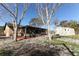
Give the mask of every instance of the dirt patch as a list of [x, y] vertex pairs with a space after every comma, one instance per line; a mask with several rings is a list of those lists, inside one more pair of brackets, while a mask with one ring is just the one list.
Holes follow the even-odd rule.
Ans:
[[[20, 49], [19, 48], [15, 54], [17, 56], [23, 56], [21, 55], [26, 56], [60, 56], [67, 55], [71, 55], [67, 50], [66, 48], [62, 46], [49, 45], [43, 46], [45, 45], [35, 44], [28, 44], [24, 46], [23, 45]], [[50, 47], [51, 46], [53, 47]]]
[[[54, 45], [56, 44], [52, 45], [54, 44], [49, 44], [46, 40], [42, 39], [42, 37], [38, 38], [34, 38], [36, 39], [33, 38], [32, 40], [25, 40], [14, 42], [16, 41], [10, 40], [4, 40], [0, 41], [0, 47], [1, 51], [0, 49], [0, 55], [7, 56], [7, 55], [12, 56], [70, 56], [71, 55], [65, 47], [61, 45]], [[38, 41], [38, 39], [39, 39], [39, 40]], [[7, 52], [8, 52], [8, 53], [7, 54]]]

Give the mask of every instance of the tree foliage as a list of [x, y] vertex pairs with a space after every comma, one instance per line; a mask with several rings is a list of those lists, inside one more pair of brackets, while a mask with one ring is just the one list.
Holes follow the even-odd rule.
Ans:
[[31, 21], [29, 23], [30, 26], [40, 27], [45, 25], [44, 24], [41, 19], [42, 18], [35, 18], [31, 19]]

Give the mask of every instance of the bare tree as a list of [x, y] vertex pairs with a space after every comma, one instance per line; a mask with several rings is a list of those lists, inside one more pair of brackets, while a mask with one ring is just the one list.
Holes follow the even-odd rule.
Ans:
[[[12, 4], [3, 4], [1, 3], [0, 5], [2, 6], [9, 14], [12, 17], [12, 21], [13, 21], [13, 29], [14, 29], [14, 35], [13, 36], [14, 36], [14, 40], [17, 40], [17, 30], [18, 30], [18, 25], [20, 25], [21, 24], [21, 22], [23, 19], [25, 15], [28, 8], [27, 8], [28, 5], [27, 4], [22, 4], [23, 5], [23, 10], [21, 14], [21, 16], [19, 16], [19, 6], [20, 6], [20, 4], [13, 4], [13, 6], [11, 6]], [[11, 6], [11, 7], [10, 6]], [[14, 8], [14, 9], [13, 9]]]
[[54, 3], [56, 4], [37, 4], [38, 14], [40, 18], [41, 18], [43, 22], [48, 28], [48, 34], [49, 40], [51, 40], [50, 27], [50, 23], [52, 19], [52, 17], [55, 13], [60, 5], [59, 3]]

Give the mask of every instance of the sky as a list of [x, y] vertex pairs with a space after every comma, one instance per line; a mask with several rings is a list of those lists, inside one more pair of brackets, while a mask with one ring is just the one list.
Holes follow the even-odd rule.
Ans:
[[[73, 3], [67, 4], [69, 3], [65, 3], [61, 4], [61, 5], [56, 12], [54, 18], [57, 18], [59, 22], [60, 21], [65, 20], [71, 21], [69, 20], [74, 20], [79, 21], [79, 4], [77, 3]], [[36, 18], [37, 16], [36, 8], [34, 7], [36, 7], [35, 4], [30, 4], [28, 8], [25, 16], [21, 24], [24, 25], [28, 25], [29, 22], [32, 18]], [[11, 20], [12, 18], [10, 16], [9, 17], [7, 13], [3, 11], [3, 12], [4, 13], [0, 14], [2, 16], [3, 15], [4, 16], [2, 21], [1, 19], [0, 21], [0, 26], [5, 25], [5, 23]], [[21, 4], [19, 7], [19, 15], [21, 15], [21, 10], [22, 12], [23, 7]], [[54, 25], [51, 25], [51, 29], [53, 29]], [[5, 8], [0, 7], [0, 10]], [[13, 8], [13, 7], [14, 6], [10, 7]], [[1, 10], [0, 12], [1, 13]], [[52, 15], [52, 17], [53, 17], [53, 16]], [[53, 18], [52, 19], [53, 21]]]
[[68, 4], [62, 4], [61, 6], [56, 13], [56, 17], [58, 17], [58, 19], [62, 21], [63, 20], [74, 20], [78, 21], [79, 19], [79, 4], [75, 3], [71, 4], [72, 3]]

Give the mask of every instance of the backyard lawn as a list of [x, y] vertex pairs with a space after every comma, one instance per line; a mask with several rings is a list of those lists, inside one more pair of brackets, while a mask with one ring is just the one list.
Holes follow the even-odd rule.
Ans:
[[50, 42], [53, 44], [58, 44], [59, 45], [64, 43], [64, 44], [68, 46], [70, 50], [75, 54], [73, 55], [79, 56], [79, 45], [75, 43], [72, 43], [59, 40], [57, 40], [55, 39]]
[[[36, 53], [34, 52], [35, 54], [32, 54], [32, 55], [35, 55], [37, 53], [38, 54], [37, 50], [41, 51], [39, 52], [39, 54], [44, 52], [45, 55], [47, 54], [47, 55], [51, 55], [51, 52], [50, 51], [52, 51], [52, 53], [58, 53], [59, 52], [59, 49], [64, 53], [64, 51], [63, 50], [65, 49], [63, 48], [63, 43], [73, 52], [74, 55], [79, 56], [79, 45], [78, 44], [72, 43], [71, 42], [66, 42], [61, 40], [57, 40], [57, 38], [55, 38], [50, 41], [50, 40], [48, 40], [48, 38], [44, 39], [45, 38], [39, 37], [38, 39], [36, 38], [36, 39], [35, 38], [31, 40], [21, 40], [16, 42], [15, 41], [13, 41], [11, 43], [9, 43], [10, 40], [5, 40], [4, 44], [3, 43], [0, 46], [2, 46], [2, 48], [0, 49], [0, 55], [9, 55], [10, 56], [10, 55], [31, 55], [32, 52], [34, 51], [36, 51]], [[54, 47], [52, 49], [48, 47]], [[56, 52], [58, 50], [58, 52]], [[58, 38], [61, 39], [61, 38]], [[56, 50], [56, 49], [58, 49]], [[1, 41], [2, 42], [2, 41]], [[67, 49], [66, 49], [67, 50]], [[61, 53], [60, 53], [61, 54]], [[63, 54], [62, 55], [63, 55]]]

